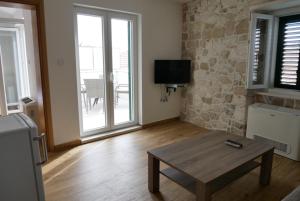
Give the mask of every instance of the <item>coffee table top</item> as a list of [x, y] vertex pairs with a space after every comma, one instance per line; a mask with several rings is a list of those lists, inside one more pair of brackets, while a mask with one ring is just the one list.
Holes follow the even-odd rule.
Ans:
[[[221, 131], [212, 131], [205, 134], [200, 134], [189, 139], [176, 143], [168, 145], [148, 151], [149, 154], [172, 167], [204, 183], [212, 181], [230, 171], [241, 166], [242, 165], [259, 157], [265, 153], [272, 150], [274, 147], [270, 145], [235, 135], [229, 135]], [[224, 142], [229, 139], [234, 140], [243, 144], [243, 149], [237, 149], [224, 144]]]

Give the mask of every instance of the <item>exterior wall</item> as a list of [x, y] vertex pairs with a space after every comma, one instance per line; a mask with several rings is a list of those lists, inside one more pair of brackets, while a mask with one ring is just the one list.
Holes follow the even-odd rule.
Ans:
[[200, 0], [197, 0], [184, 4], [183, 9], [183, 58], [192, 60], [193, 70], [193, 77], [192, 82], [182, 95], [183, 99], [182, 101], [181, 116], [183, 120], [190, 122], [205, 128], [229, 131], [236, 134], [244, 134], [246, 123], [246, 106], [248, 101], [246, 93], [246, 75], [248, 60], [248, 46], [250, 14], [249, 10], [251, 6], [259, 3], [269, 2], [265, 0]]

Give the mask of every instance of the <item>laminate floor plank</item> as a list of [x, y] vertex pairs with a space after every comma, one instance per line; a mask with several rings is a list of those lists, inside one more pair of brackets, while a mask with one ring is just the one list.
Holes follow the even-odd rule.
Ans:
[[[50, 154], [50, 160], [43, 168], [43, 172], [46, 197], [46, 201], [195, 201], [195, 196], [183, 188], [161, 175], [160, 188], [160, 193], [156, 194], [151, 194], [148, 190], [148, 163], [147, 150], [187, 139], [200, 133], [205, 133], [206, 130], [191, 124], [179, 121], [168, 122], [168, 123], [151, 127], [124, 135], [80, 146], [64, 152]], [[259, 184], [259, 169], [254, 170], [213, 195], [213, 201], [279, 201], [290, 192], [298, 185], [300, 185], [300, 163], [275, 155], [273, 165], [273, 172], [270, 186], [262, 187]], [[164, 163], [161, 168], [167, 167]]]

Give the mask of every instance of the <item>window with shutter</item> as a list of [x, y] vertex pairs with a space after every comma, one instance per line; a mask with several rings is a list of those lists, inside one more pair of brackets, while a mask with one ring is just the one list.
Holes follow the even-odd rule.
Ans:
[[282, 88], [296, 89], [300, 89], [300, 71], [299, 66], [300, 44], [300, 15], [294, 15], [296, 16], [281, 17], [279, 20], [279, 29], [278, 40], [276, 66], [275, 83], [275, 87]]
[[264, 14], [252, 13], [251, 18], [251, 38], [250, 55], [248, 73], [247, 87], [250, 89], [267, 88], [268, 86], [269, 77], [271, 44], [273, 25], [273, 16]]

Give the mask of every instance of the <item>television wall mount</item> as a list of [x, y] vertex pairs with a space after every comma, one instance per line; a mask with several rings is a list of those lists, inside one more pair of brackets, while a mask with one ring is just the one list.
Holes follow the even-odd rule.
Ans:
[[178, 90], [176, 89], [180, 87], [185, 87], [185, 85], [181, 84], [165, 84], [163, 85], [164, 84], [160, 85], [161, 97], [160, 101], [163, 102], [168, 102], [168, 98], [171, 94], [173, 91], [174, 93]]
[[177, 89], [177, 88], [182, 87], [184, 87], [184, 85], [174, 84], [169, 84], [164, 87], [166, 87], [166, 91], [170, 97], [171, 92], [174, 92], [175, 93]]

